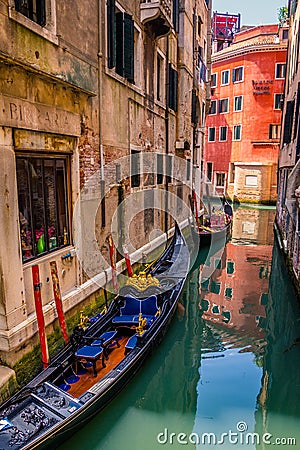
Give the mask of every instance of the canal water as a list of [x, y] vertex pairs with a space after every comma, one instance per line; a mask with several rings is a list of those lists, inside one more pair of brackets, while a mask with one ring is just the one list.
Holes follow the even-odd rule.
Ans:
[[191, 274], [183, 292], [177, 314], [163, 342], [139, 373], [117, 398], [60, 448], [74, 450], [133, 450], [178, 449], [182, 448], [199, 449], [206, 448], [233, 449], [300, 448], [300, 317], [299, 304], [290, 282], [278, 243], [274, 243], [273, 226], [275, 210], [271, 208], [240, 207], [235, 210], [232, 240], [228, 242], [225, 249], [200, 262], [199, 267]]

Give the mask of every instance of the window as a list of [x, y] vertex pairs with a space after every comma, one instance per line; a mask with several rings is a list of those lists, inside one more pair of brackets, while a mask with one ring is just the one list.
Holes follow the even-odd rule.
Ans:
[[224, 113], [228, 112], [228, 107], [229, 101], [228, 103], [228, 98], [224, 99], [219, 100], [219, 113]]
[[46, 26], [46, 0], [15, 0], [15, 10], [41, 26]]
[[225, 290], [225, 297], [228, 298], [232, 298], [232, 288], [228, 287], [226, 287]]
[[209, 128], [208, 129], [208, 142], [213, 142], [215, 141], [216, 129], [215, 127], [211, 127]]
[[211, 280], [210, 288], [210, 292], [212, 293], [219, 294], [220, 292], [221, 287], [221, 283], [213, 280]]
[[244, 67], [236, 67], [238, 68], [234, 68], [232, 72], [232, 81], [235, 82], [239, 82], [243, 81], [244, 73]]
[[219, 140], [222, 141], [226, 141], [227, 139], [227, 128], [226, 126], [222, 126], [221, 128], [220, 126], [220, 133]]
[[198, 22], [197, 20], [198, 25], [197, 29], [197, 33], [200, 38], [202, 37], [202, 28], [203, 22], [201, 16], [198, 16]]
[[233, 261], [227, 261], [227, 268], [226, 270], [227, 274], [233, 274], [235, 270], [234, 263]]
[[157, 184], [162, 184], [163, 182], [163, 172], [164, 174], [163, 165], [163, 154], [157, 154]]
[[229, 70], [225, 70], [221, 72], [221, 85], [225, 85], [229, 84]]
[[283, 94], [275, 94], [274, 101], [275, 99], [274, 104], [274, 109], [282, 109], [283, 98]]
[[164, 68], [163, 59], [158, 53], [157, 56], [157, 63], [156, 78], [157, 76], [156, 83], [157, 87], [156, 92], [157, 100], [159, 101], [163, 101], [163, 96], [164, 76]]
[[217, 113], [217, 100], [211, 100], [210, 108], [209, 110], [209, 114], [212, 115]]
[[277, 63], [275, 69], [275, 78], [278, 79], [285, 78], [286, 70], [286, 64], [284, 63]]
[[242, 129], [241, 125], [234, 125], [233, 130], [233, 140], [236, 141], [241, 140], [241, 127]]
[[17, 156], [16, 160], [18, 193], [20, 228], [22, 254], [23, 262], [32, 259], [55, 249], [60, 248], [70, 243], [69, 229], [68, 208], [67, 179], [67, 166], [69, 162], [68, 158], [57, 157], [53, 158]]
[[213, 73], [211, 76], [211, 87], [213, 88], [217, 86], [217, 73]]
[[286, 29], [284, 30], [283, 30], [282, 34], [282, 38], [283, 40], [287, 40], [288, 39], [289, 31], [290, 30]]
[[216, 173], [216, 186], [219, 187], [224, 187], [225, 185], [225, 173]]
[[286, 109], [284, 119], [283, 139], [283, 144], [287, 144], [291, 142], [292, 130], [293, 122], [294, 104], [294, 100], [290, 101], [288, 101], [286, 105]]
[[245, 186], [248, 187], [257, 187], [258, 185], [257, 179], [257, 175], [246, 175], [245, 178]]
[[108, 0], [107, 9], [107, 40], [108, 62], [108, 68], [115, 68], [116, 73], [134, 83], [134, 23], [131, 15], [121, 12], [115, 8], [115, 0]]
[[234, 99], [234, 110], [235, 112], [243, 110], [242, 109], [242, 103], [243, 97], [241, 96], [235, 96]]
[[171, 64], [169, 62], [169, 82], [168, 103], [168, 107], [172, 109], [172, 110], [176, 112], [177, 111], [178, 97], [178, 74], [176, 70], [172, 68]]
[[212, 179], [212, 164], [213, 166], [212, 162], [207, 162], [207, 168], [206, 173], [208, 181], [210, 181], [211, 183]]
[[281, 124], [270, 124], [269, 127], [269, 139], [280, 139]]
[[140, 185], [140, 153], [139, 151], [131, 150], [131, 162], [130, 160], [131, 168], [131, 187], [139, 187]]

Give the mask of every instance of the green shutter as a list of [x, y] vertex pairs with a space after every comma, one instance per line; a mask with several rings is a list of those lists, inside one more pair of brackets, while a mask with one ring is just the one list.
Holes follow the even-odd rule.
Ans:
[[196, 114], [197, 96], [196, 91], [194, 88], [192, 91], [192, 103], [191, 120], [192, 124], [196, 124], [197, 122]]
[[128, 79], [132, 84], [134, 81], [134, 23], [130, 14], [124, 13], [124, 26], [123, 28], [124, 32], [124, 36], [123, 40], [124, 44], [124, 77]]
[[178, 101], [178, 75], [177, 71], [173, 69], [170, 63], [169, 64], [169, 92], [168, 105], [172, 110], [176, 112], [177, 111]]
[[116, 34], [115, 5], [115, 0], [108, 0], [107, 7], [107, 43], [108, 63], [108, 67], [111, 68], [115, 67], [116, 62], [115, 41]]
[[119, 75], [124, 76], [124, 40], [123, 19], [123, 13], [119, 12], [118, 11], [115, 15], [116, 27], [115, 42], [116, 46], [115, 51], [116, 57], [116, 61], [115, 68], [116, 66], [116, 71]]

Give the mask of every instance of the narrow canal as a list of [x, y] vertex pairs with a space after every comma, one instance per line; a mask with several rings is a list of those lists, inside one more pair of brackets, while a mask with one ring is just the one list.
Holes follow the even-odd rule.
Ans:
[[275, 210], [270, 208], [251, 208], [239, 207], [235, 212], [232, 240], [227, 245], [223, 253], [217, 253], [204, 262], [191, 274], [183, 292], [177, 315], [163, 343], [127, 388], [103, 411], [86, 426], [60, 447], [61, 449], [108, 450], [150, 450], [162, 448], [175, 448], [265, 449], [271, 446], [300, 449], [300, 369], [300, 316], [299, 305], [289, 279], [279, 247], [273, 243], [273, 226]]

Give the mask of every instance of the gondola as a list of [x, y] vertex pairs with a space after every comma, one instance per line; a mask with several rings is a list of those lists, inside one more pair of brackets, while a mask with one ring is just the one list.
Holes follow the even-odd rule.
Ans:
[[219, 247], [221, 241], [225, 245], [231, 235], [233, 219], [233, 211], [231, 205], [225, 200], [227, 199], [222, 199], [223, 207], [217, 211], [213, 211], [210, 216], [205, 216], [198, 218], [196, 222], [192, 228], [192, 233], [194, 237], [194, 241], [198, 243], [199, 246], [199, 250], [212, 245]]
[[81, 322], [75, 329], [68, 344], [44, 371], [0, 407], [0, 448], [13, 450], [20, 449], [26, 450], [55, 448], [63, 442], [101, 410], [121, 391], [147, 359], [153, 350], [157, 347], [167, 331], [177, 306], [178, 300], [189, 270], [189, 250], [179, 228], [176, 223], [174, 234], [166, 249], [158, 260], [139, 274], [129, 279], [109, 306], [107, 312], [92, 319], [82, 318]]

